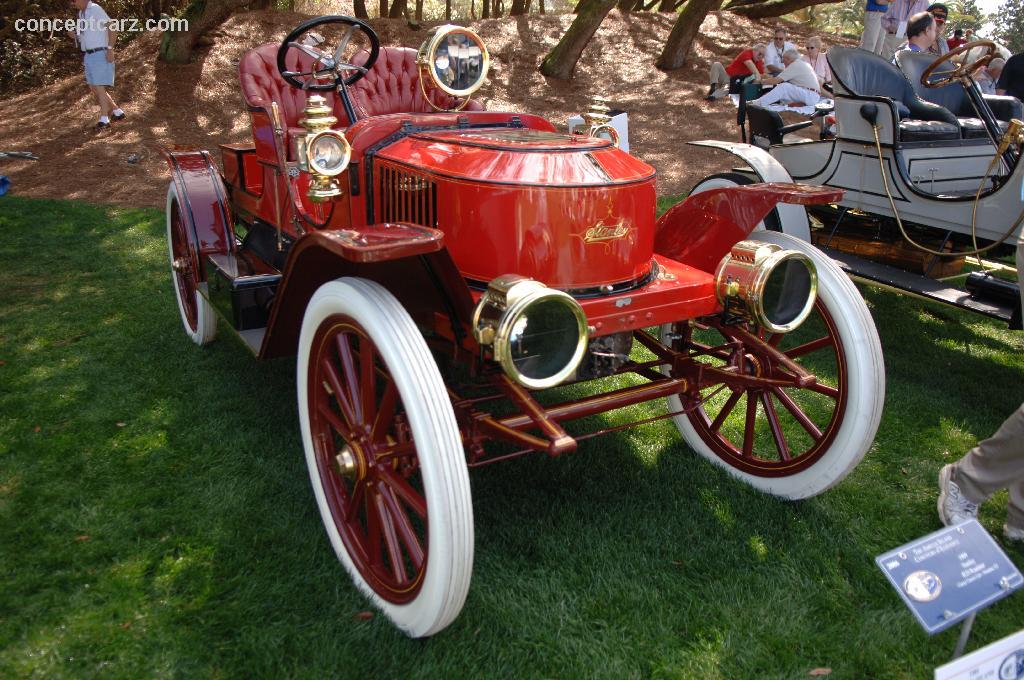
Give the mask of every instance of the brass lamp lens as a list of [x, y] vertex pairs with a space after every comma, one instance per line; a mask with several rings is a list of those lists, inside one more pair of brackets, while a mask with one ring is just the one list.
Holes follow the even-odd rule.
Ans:
[[773, 327], [788, 327], [799, 319], [803, 313], [808, 299], [814, 299], [814, 282], [806, 261], [802, 259], [787, 259], [772, 270], [765, 281], [762, 304], [765, 315]]

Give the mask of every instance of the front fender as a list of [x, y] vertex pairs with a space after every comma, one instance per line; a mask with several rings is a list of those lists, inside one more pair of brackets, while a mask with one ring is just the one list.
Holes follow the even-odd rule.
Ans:
[[654, 251], [659, 254], [710, 273], [714, 272], [721, 259], [739, 241], [747, 238], [770, 211], [777, 206], [782, 207], [783, 202], [801, 205], [839, 202], [844, 194], [842, 189], [794, 184], [765, 183], [716, 188], [694, 194], [670, 209], [660, 218], [656, 226]]
[[[766, 151], [754, 145], [712, 140], [688, 142], [693, 145], [722, 149], [740, 158], [752, 169], [761, 182], [792, 183], [793, 179], [783, 165]], [[776, 208], [783, 232], [809, 242], [811, 237], [805, 208], [797, 205], [780, 204]]]
[[[180, 208], [182, 217], [192, 234], [201, 262], [210, 254], [226, 254], [235, 250], [235, 243], [232, 214], [222, 179], [208, 152], [201, 150], [170, 147], [160, 147], [170, 167], [172, 181], [182, 204]], [[203, 281], [206, 275], [201, 273]]]
[[445, 247], [443, 233], [438, 230], [411, 224], [377, 224], [354, 230], [334, 230], [312, 231], [298, 239], [290, 250], [260, 353], [260, 359], [295, 354], [303, 317], [308, 302], [321, 285], [337, 278], [355, 276], [375, 281], [386, 287], [401, 303], [420, 326], [434, 328], [438, 323], [437, 314], [443, 315], [455, 333], [470, 325], [473, 305], [471, 294]]

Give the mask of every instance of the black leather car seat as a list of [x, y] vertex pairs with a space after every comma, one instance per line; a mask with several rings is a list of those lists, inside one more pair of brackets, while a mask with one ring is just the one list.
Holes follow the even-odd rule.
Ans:
[[[987, 134], [983, 122], [977, 115], [962, 85], [956, 83], [939, 88], [928, 88], [922, 84], [921, 78], [925, 70], [936, 59], [935, 55], [902, 50], [896, 54], [897, 64], [919, 97], [949, 110], [956, 116], [961, 127], [963, 138], [986, 138]], [[982, 95], [989, 106], [1004, 132], [1011, 118], [1024, 118], [1024, 107], [1016, 98], [1008, 96]]]
[[834, 79], [854, 98], [863, 97], [869, 100], [882, 97], [892, 100], [899, 114], [899, 140], [904, 142], [919, 141], [952, 141], [961, 139], [961, 129], [956, 117], [947, 109], [919, 97], [903, 74], [896, 66], [877, 55], [857, 48], [835, 46], [828, 50], [827, 57]]
[[812, 120], [800, 121], [787, 126], [779, 113], [765, 108], [760, 105], [749, 103], [746, 110], [750, 129], [750, 139], [751, 143], [762, 148], [766, 149], [773, 144], [781, 144], [785, 135], [807, 127], [813, 124]]

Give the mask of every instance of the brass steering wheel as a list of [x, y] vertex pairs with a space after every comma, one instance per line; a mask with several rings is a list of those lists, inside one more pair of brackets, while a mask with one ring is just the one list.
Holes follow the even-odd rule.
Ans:
[[[998, 48], [994, 42], [987, 40], [978, 40], [962, 45], [939, 57], [926, 68], [921, 77], [921, 84], [928, 88], [938, 88], [946, 86], [972, 75], [981, 68], [985, 66], [992, 60]], [[986, 51], [979, 58], [972, 62], [957, 65], [952, 71], [943, 71], [940, 78], [932, 80], [931, 75], [942, 65], [957, 56], [968, 53], [973, 49], [980, 47]]]

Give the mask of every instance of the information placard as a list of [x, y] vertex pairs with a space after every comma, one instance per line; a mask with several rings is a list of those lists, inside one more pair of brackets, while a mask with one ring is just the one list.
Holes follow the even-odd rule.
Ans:
[[1024, 578], [993, 539], [976, 520], [940, 530], [876, 557], [876, 562], [928, 634], [935, 634], [957, 623], [970, 614], [986, 607], [1022, 586]]
[[934, 680], [1018, 680], [1024, 677], [1024, 631], [1020, 631], [935, 669]]

